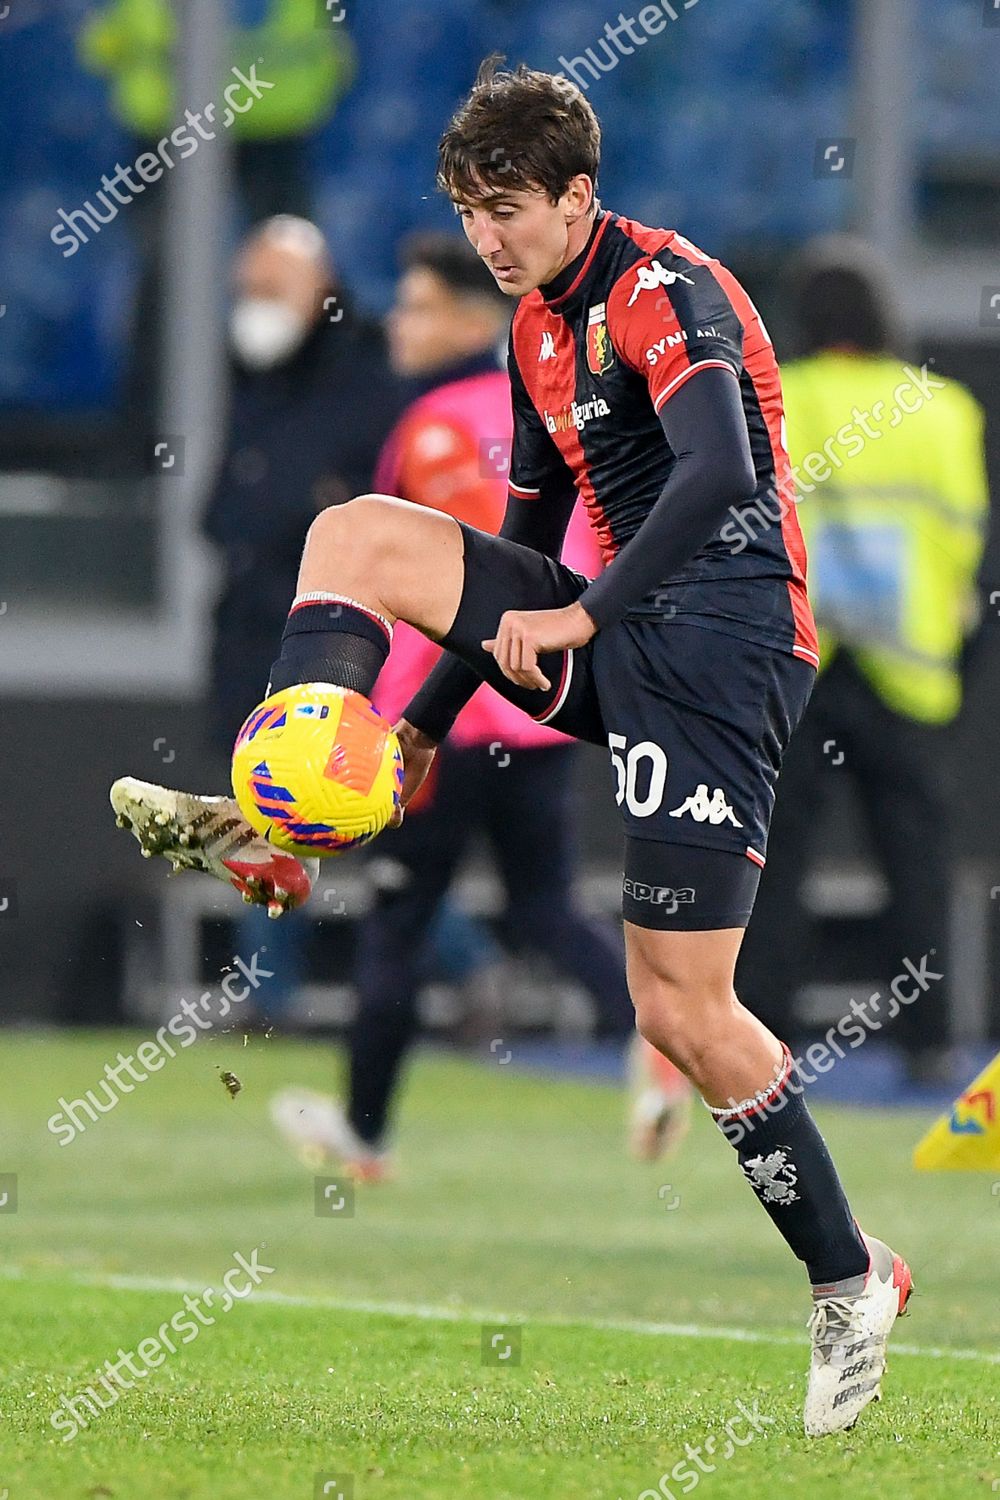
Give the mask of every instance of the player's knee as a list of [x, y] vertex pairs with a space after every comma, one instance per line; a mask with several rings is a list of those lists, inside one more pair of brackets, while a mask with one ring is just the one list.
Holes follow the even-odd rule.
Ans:
[[391, 530], [390, 506], [386, 498], [372, 494], [366, 494], [339, 505], [327, 507], [316, 516], [309, 529], [307, 545], [310, 551], [331, 552], [341, 564], [347, 558], [364, 569], [378, 556], [384, 553]]
[[727, 1016], [731, 1014], [736, 1004], [735, 997], [701, 984], [677, 981], [652, 974], [639, 984], [633, 983], [632, 992], [637, 1028], [642, 1036], [665, 1055], [687, 1076], [696, 1080], [708, 1054], [724, 1030]]

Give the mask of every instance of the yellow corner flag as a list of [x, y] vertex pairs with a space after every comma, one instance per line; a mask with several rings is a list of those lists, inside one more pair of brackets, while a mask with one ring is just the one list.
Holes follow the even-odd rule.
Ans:
[[925, 1170], [995, 1170], [1000, 1168], [1000, 1054], [998, 1054], [959, 1097], [948, 1114], [940, 1118], [916, 1147], [913, 1159], [914, 1168]]

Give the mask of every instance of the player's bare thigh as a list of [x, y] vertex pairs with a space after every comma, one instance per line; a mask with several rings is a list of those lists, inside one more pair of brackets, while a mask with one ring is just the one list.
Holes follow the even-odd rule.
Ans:
[[721, 1105], [752, 1096], [773, 1073], [782, 1056], [781, 1044], [738, 1000], [733, 985], [736, 961], [745, 932], [742, 927], [690, 931], [647, 929], [625, 920], [627, 978], [640, 1033], [688, 1075], [710, 1103]]
[[645, 1019], [643, 1012], [649, 1006], [662, 1004], [658, 993], [668, 989], [677, 997], [674, 1003], [681, 1006], [687, 996], [695, 997], [702, 1014], [698, 1019], [709, 1023], [712, 1008], [728, 1009], [734, 994], [733, 983], [736, 960], [744, 934], [743, 928], [723, 928], [711, 930], [661, 930], [643, 927], [625, 919], [624, 928], [629, 983], [640, 1027]]
[[450, 630], [460, 603], [464, 579], [464, 545], [460, 525], [448, 515], [391, 496], [368, 494], [322, 511], [312, 523], [306, 541], [298, 579], [298, 594], [319, 591], [343, 593], [393, 620], [402, 619], [436, 639]]

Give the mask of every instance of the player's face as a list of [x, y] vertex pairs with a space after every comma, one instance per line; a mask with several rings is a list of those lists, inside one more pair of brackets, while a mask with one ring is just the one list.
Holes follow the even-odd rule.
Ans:
[[577, 253], [589, 230], [585, 217], [593, 198], [593, 187], [588, 177], [582, 175], [572, 180], [565, 194], [555, 204], [543, 189], [521, 189], [473, 203], [456, 203], [469, 242], [488, 267], [503, 292], [517, 298], [552, 280]]

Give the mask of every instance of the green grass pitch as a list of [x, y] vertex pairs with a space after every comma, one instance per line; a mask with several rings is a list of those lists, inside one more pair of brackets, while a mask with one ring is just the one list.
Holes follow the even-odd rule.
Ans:
[[[320, 1217], [313, 1176], [285, 1153], [267, 1119], [269, 1093], [292, 1082], [330, 1089], [338, 1063], [326, 1046], [227, 1037], [191, 1046], [66, 1147], [45, 1126], [61, 1095], [79, 1096], [137, 1033], [6, 1037], [2, 1172], [17, 1174], [17, 1212], [2, 1211], [4, 1320], [0, 1492], [11, 1500], [311, 1500], [320, 1494], [352, 1500], [644, 1500], [702, 1490], [706, 1500], [757, 1500], [788, 1491], [816, 1500], [948, 1500], [1000, 1494], [1000, 1202], [987, 1176], [914, 1174], [909, 1156], [927, 1115], [817, 1108], [861, 1222], [909, 1257], [918, 1289], [893, 1341], [883, 1403], [868, 1410], [854, 1432], [816, 1442], [801, 1435], [808, 1293], [804, 1278], [742, 1181], [732, 1151], [702, 1110], [677, 1161], [641, 1168], [622, 1157], [622, 1096], [610, 1087], [520, 1074], [514, 1067], [425, 1054], [415, 1063], [402, 1101], [398, 1178]], [[181, 1345], [67, 1442], [48, 1420], [59, 1402], [93, 1383], [104, 1362], [156, 1335], [194, 1294], [219, 1287], [237, 1252], [250, 1257], [272, 1268], [253, 1292]], [[746, 1441], [726, 1454], [725, 1428], [741, 1403], [758, 1418], [733, 1429]], [[244, 1089], [230, 1100], [217, 1070], [233, 1069]]]

